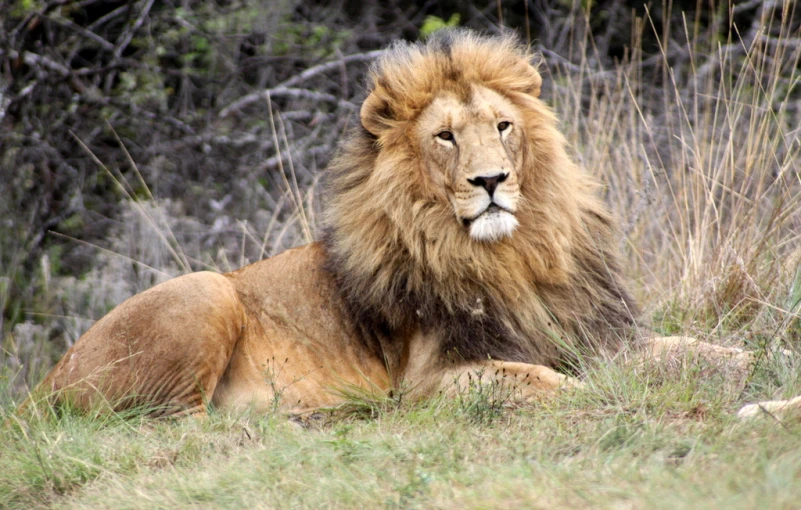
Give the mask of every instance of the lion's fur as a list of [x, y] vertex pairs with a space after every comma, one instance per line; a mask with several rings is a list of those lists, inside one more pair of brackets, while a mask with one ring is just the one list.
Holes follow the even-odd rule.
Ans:
[[[303, 412], [342, 401], [341, 395], [330, 391], [335, 386], [382, 393], [408, 386], [419, 397], [445, 391], [477, 370], [522, 378], [524, 398], [572, 383], [549, 368], [567, 361], [576, 350], [615, 349], [633, 324], [636, 311], [623, 286], [613, 227], [594, 181], [570, 161], [554, 115], [538, 98], [541, 82], [528, 49], [510, 36], [482, 37], [458, 30], [421, 44], [396, 44], [371, 67], [368, 95], [361, 111], [362, 124], [342, 145], [328, 172], [323, 240], [223, 275], [198, 273], [177, 278], [130, 299], [101, 319], [69, 350], [40, 386], [85, 408], [99, 401], [123, 407], [133, 402], [160, 407], [154, 414], [203, 413], [209, 400], [222, 408], [248, 407]], [[516, 127], [493, 118], [482, 126], [496, 148], [504, 165], [518, 165], [504, 177], [505, 194], [514, 185], [514, 231], [507, 235], [476, 240], [455, 215], [447, 194], [428, 170], [421, 148], [436, 141], [430, 134], [419, 142], [420, 116], [442, 94], [474, 103], [487, 98], [515, 111]], [[462, 176], [458, 183], [487, 202], [486, 214], [502, 188], [490, 190]], [[489, 153], [484, 142], [471, 145], [463, 154]], [[457, 154], [455, 141], [435, 154]]]
[[[441, 334], [442, 349], [470, 359], [505, 359], [552, 365], [563, 361], [565, 347], [614, 348], [632, 324], [637, 310], [623, 287], [614, 233], [607, 208], [597, 197], [598, 185], [570, 160], [554, 114], [538, 97], [542, 78], [530, 64], [534, 56], [512, 36], [484, 38], [460, 30], [421, 44], [397, 43], [374, 64], [369, 75], [369, 95], [362, 110], [362, 124], [342, 146], [330, 169], [324, 242], [329, 256], [329, 266], [359, 319], [390, 330], [420, 327]], [[466, 97], [473, 82], [497, 91], [517, 105], [525, 121], [523, 205], [517, 216], [521, 225], [513, 236], [491, 244], [474, 242], [454, 219], [448, 203], [440, 199], [422, 167], [412, 127], [421, 111], [444, 89]]]

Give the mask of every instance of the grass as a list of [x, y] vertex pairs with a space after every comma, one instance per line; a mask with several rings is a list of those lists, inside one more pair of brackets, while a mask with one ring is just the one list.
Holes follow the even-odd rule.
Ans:
[[[495, 400], [476, 388], [455, 399], [377, 406], [368, 420], [360, 413], [332, 410], [299, 422], [278, 415], [256, 416], [212, 412], [206, 420], [146, 420], [135, 414], [89, 417], [69, 412], [8, 424], [1, 432], [0, 505], [12, 507], [107, 508], [200, 507], [239, 508], [375, 508], [528, 508], [573, 506], [607, 508], [792, 508], [801, 496], [801, 422], [776, 423], [769, 418], [741, 424], [732, 414], [742, 401], [742, 385], [732, 386], [727, 373], [690, 362], [681, 370], [612, 365], [596, 367], [588, 388], [531, 406], [510, 406], [502, 394]], [[752, 375], [756, 381], [773, 385], [779, 369], [771, 365]]]
[[[314, 187], [299, 190], [290, 158], [284, 181], [286, 192], [260, 236], [243, 224], [240, 245], [215, 252], [195, 238], [203, 238], [203, 226], [181, 214], [179, 205], [134, 197], [108, 252], [98, 252], [96, 268], [82, 280], [46, 280], [41, 286], [52, 316], [20, 325], [2, 340], [0, 370], [0, 507], [119, 508], [159, 507], [512, 508], [566, 507], [617, 508], [796, 508], [801, 495], [801, 420], [738, 422], [733, 414], [745, 403], [801, 395], [801, 291], [799, 94], [800, 35], [767, 8], [761, 10], [765, 37], [732, 32], [726, 40], [714, 39], [689, 18], [682, 29], [651, 27], [647, 17], [635, 24], [631, 53], [611, 70], [594, 65], [594, 42], [576, 26], [573, 63], [546, 71], [547, 98], [564, 120], [565, 131], [580, 162], [602, 180], [606, 197], [620, 219], [632, 284], [651, 326], [662, 333], [688, 333], [712, 342], [749, 347], [761, 355], [747, 374], [693, 360], [671, 366], [592, 361], [586, 372], [586, 388], [529, 406], [511, 406], [504, 388], [477, 386], [453, 399], [413, 404], [390, 399], [374, 403], [357, 394], [344, 406], [297, 422], [278, 415], [254, 416], [212, 412], [206, 420], [150, 421], [138, 414], [83, 416], [66, 410], [20, 421], [13, 416], [14, 403], [52, 362], [54, 335], [68, 344], [116, 302], [190, 266], [226, 270], [246, 262], [246, 244], [267, 255], [314, 235]], [[661, 40], [655, 60], [639, 51], [641, 30], [657, 30]], [[293, 150], [283, 126], [272, 123], [275, 146]], [[775, 355], [783, 348], [795, 355]]]

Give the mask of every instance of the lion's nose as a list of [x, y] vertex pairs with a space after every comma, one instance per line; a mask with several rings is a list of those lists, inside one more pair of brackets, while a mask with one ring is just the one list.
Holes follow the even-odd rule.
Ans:
[[492, 199], [494, 192], [499, 184], [505, 181], [508, 177], [509, 173], [501, 173], [493, 176], [481, 176], [473, 178], [467, 178], [468, 182], [474, 186], [479, 186], [484, 188]]

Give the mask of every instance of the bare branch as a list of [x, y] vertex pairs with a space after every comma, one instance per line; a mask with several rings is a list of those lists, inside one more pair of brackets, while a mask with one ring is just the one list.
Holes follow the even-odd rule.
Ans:
[[127, 30], [122, 39], [117, 46], [116, 50], [114, 52], [115, 59], [119, 58], [130, 43], [134, 35], [139, 29], [152, 8], [155, 0], [147, 0], [145, 5], [133, 25]]
[[340, 106], [355, 110], [355, 105], [349, 101], [339, 100], [329, 94], [307, 91], [301, 93], [301, 89], [293, 89], [294, 86], [326, 72], [336, 69], [343, 64], [353, 62], [370, 60], [379, 56], [384, 50], [377, 50], [364, 53], [351, 55], [310, 68], [270, 89], [251, 93], [240, 98], [221, 110], [218, 116], [223, 118], [229, 115], [232, 111], [239, 110], [257, 101], [262, 100], [269, 96], [286, 95], [293, 97], [303, 97], [330, 102], [341, 102]]
[[50, 16], [50, 20], [72, 30], [97, 43], [101, 48], [112, 52], [115, 50], [115, 46], [111, 43], [90, 30], [84, 28], [80, 26], [68, 19], [61, 17]]
[[342, 108], [349, 110], [357, 110], [358, 106], [349, 101], [337, 98], [335, 95], [305, 89], [280, 87], [265, 90], [247, 95], [232, 103], [228, 106], [221, 110], [218, 116], [222, 118], [226, 117], [233, 111], [240, 110], [246, 106], [260, 100], [267, 100], [272, 96], [280, 96], [310, 99], [316, 101], [333, 103]]
[[362, 61], [371, 60], [381, 55], [385, 50], [377, 50], [369, 52], [345, 56], [336, 60], [322, 64], [309, 68], [297, 75], [280, 84], [275, 88], [284, 87], [292, 87], [320, 74], [336, 69], [343, 63], [357, 62]]
[[105, 15], [99, 18], [85, 28], [88, 30], [93, 31], [97, 27], [102, 26], [112, 19], [122, 14], [130, 9], [130, 4], [126, 4], [117, 8]]
[[[31, 52], [25, 51], [22, 55], [22, 59], [27, 65], [52, 71], [63, 77], [67, 77], [71, 76], [71, 71], [63, 65], [45, 56], [36, 54]], [[8, 54], [11, 59], [17, 59], [20, 57], [18, 52], [14, 50], [8, 50]], [[0, 56], [4, 53], [0, 51]]]

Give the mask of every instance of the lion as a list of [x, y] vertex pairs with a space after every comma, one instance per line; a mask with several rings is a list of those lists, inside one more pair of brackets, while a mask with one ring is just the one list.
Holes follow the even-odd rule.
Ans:
[[[636, 342], [638, 309], [626, 287], [614, 224], [594, 179], [571, 161], [555, 115], [539, 97], [542, 84], [531, 50], [511, 35], [489, 36], [459, 30], [440, 33], [421, 43], [395, 43], [372, 64], [359, 123], [343, 141], [326, 174], [322, 239], [229, 273], [198, 272], [175, 278], [130, 298], [99, 320], [74, 344], [41, 383], [40, 389], [83, 410], [102, 403], [116, 410], [145, 405], [152, 416], [204, 415], [209, 408], [306, 413], [343, 402], [350, 389], [381, 397], [398, 391], [417, 399], [459, 391], [478, 372], [489, 382], [514, 381], [515, 397], [527, 402], [582, 383], [562, 372], [584, 354], [613, 354]], [[654, 339], [651, 343], [665, 349], [694, 340]]]

